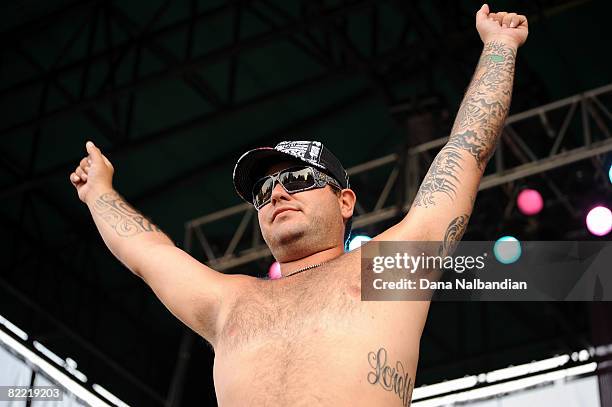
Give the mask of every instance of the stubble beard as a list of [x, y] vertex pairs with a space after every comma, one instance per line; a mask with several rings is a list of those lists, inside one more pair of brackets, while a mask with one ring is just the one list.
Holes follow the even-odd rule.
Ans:
[[329, 248], [331, 237], [329, 229], [328, 220], [323, 215], [310, 213], [310, 219], [287, 220], [285, 224], [279, 224], [269, 230], [270, 236], [264, 238], [277, 261], [282, 262], [292, 261], [303, 258], [325, 249]]
[[313, 232], [308, 224], [302, 222], [289, 225], [279, 225], [272, 228], [269, 232], [269, 236], [263, 236], [274, 257], [281, 262], [286, 262], [305, 257], [304, 253], [309, 251], [311, 244], [310, 240]]

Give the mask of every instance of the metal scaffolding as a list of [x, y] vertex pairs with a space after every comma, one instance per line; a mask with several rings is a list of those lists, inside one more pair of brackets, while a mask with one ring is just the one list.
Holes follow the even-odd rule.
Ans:
[[[492, 171], [483, 177], [479, 190], [484, 190], [612, 151], [612, 134], [607, 122], [612, 121], [611, 109], [606, 104], [605, 98], [612, 96], [612, 83], [611, 84], [510, 116], [507, 120], [500, 143], [490, 166]], [[185, 223], [187, 242], [199, 244], [205, 257], [204, 261], [214, 269], [224, 271], [269, 256], [270, 252], [266, 245], [262, 242], [255, 211], [250, 204], [244, 203], [211, 213]], [[408, 211], [422, 178], [431, 162], [431, 157], [448, 141], [446, 136], [409, 148], [402, 152], [387, 155], [350, 168], [348, 172], [353, 182], [371, 171], [383, 168], [387, 171], [386, 181], [378, 188], [378, 198], [373, 207], [367, 208], [357, 204], [353, 228], [359, 228], [402, 216]], [[220, 223], [228, 225], [238, 224], [230, 240], [211, 243], [212, 238], [205, 230]], [[523, 134], [521, 127], [532, 128], [540, 128], [537, 136]], [[582, 134], [578, 137], [570, 137], [571, 129], [577, 129]], [[390, 198], [394, 192], [403, 199], [394, 202]], [[546, 140], [548, 149], [542, 150], [542, 139]], [[530, 144], [537, 139], [537, 147]]]
[[[15, 39], [4, 43], [28, 69], [33, 69], [35, 74], [0, 88], [0, 100], [9, 100], [32, 89], [41, 89], [37, 110], [28, 118], [3, 126], [0, 130], [4, 137], [12, 137], [29, 132], [36, 134], [53, 122], [63, 118], [83, 116], [90, 125], [111, 142], [106, 155], [124, 154], [186, 131], [205, 126], [276, 100], [298, 96], [349, 78], [366, 78], [367, 85], [347, 97], [342, 107], [379, 96], [389, 105], [397, 103], [392, 87], [432, 75], [426, 64], [441, 47], [454, 48], [471, 36], [471, 31], [458, 32], [443, 41], [434, 35], [417, 11], [399, 1], [353, 0], [334, 7], [325, 7], [312, 3], [300, 14], [293, 14], [270, 1], [234, 0], [220, 6], [199, 10], [194, 5], [188, 15], [170, 24], [159, 25], [172, 1], [165, 0], [155, 11], [149, 20], [139, 24], [116, 4], [92, 1], [72, 4], [19, 27], [0, 33], [0, 38]], [[238, 58], [249, 52], [278, 43], [285, 43], [320, 67], [322, 71], [240, 98], [236, 91], [240, 85], [236, 66]], [[141, 91], [177, 78], [198, 95], [210, 110], [134, 137], [134, 129]], [[23, 43], [24, 39], [60, 19], [75, 18], [82, 23], [74, 25], [74, 30], [50, 63], [44, 66]], [[54, 177], [62, 176], [73, 167], [74, 158], [40, 172], [25, 175], [24, 179], [0, 189], [0, 198], [6, 198], [38, 189]], [[199, 55], [194, 49], [197, 29], [216, 19], [222, 19], [231, 30], [232, 40]], [[383, 44], [379, 9], [389, 6], [403, 17], [403, 29], [396, 44]], [[346, 22], [354, 16], [366, 16], [370, 38], [368, 49], [361, 50], [347, 32]], [[226, 71], [227, 87], [223, 92], [214, 89], [201, 69], [229, 60]], [[469, 73], [459, 72], [445, 60], [443, 66], [457, 87], [462, 87]], [[184, 47], [169, 50], [167, 39], [183, 31], [187, 32]], [[87, 53], [74, 60], [69, 58], [80, 38], [87, 38]], [[162, 67], [148, 72], [142, 61], [147, 54], [153, 56]], [[177, 183], [171, 180], [136, 199], [137, 203]], [[328, 116], [341, 109], [332, 107], [305, 119], [312, 122]], [[17, 173], [24, 172], [5, 157], [0, 157], [0, 165]], [[256, 33], [245, 34], [248, 21], [257, 21], [264, 28]], [[51, 108], [48, 102], [50, 92], [57, 92], [63, 100]], [[93, 71], [101, 68], [102, 83], [96, 84]], [[111, 26], [116, 26], [123, 38], [113, 38]], [[111, 114], [107, 118], [98, 111], [110, 106]], [[95, 49], [94, 44], [102, 37], [105, 43], [101, 49]], [[425, 40], [411, 41], [411, 36]], [[215, 163], [208, 163], [205, 172]]]
[[[356, 86], [291, 120], [241, 143], [243, 149], [255, 144], [268, 144], [284, 135], [311, 128], [367, 102], [383, 100], [392, 116], [405, 111], [407, 105], [415, 111], [431, 111], [451, 105], [435, 84], [434, 66], [442, 72], [452, 90], [459, 96], [471, 74], [476, 55], [472, 53], [473, 27], [447, 23], [442, 34], [418, 2], [358, 0], [338, 2], [301, 2], [298, 9], [288, 3], [265, 0], [231, 0], [213, 6], [191, 1], [183, 14], [171, 16], [173, 0], [164, 0], [135, 15], [121, 2], [71, 0], [46, 7], [47, 12], [0, 33], [8, 60], [23, 73], [0, 86], [0, 99], [7, 102], [27, 96], [26, 113], [3, 123], [1, 132], [6, 141], [21, 138], [32, 143], [28, 154], [21, 157], [12, 154], [6, 146], [0, 155], [0, 167], [11, 179], [0, 188], [0, 196], [6, 201], [18, 200], [19, 214], [15, 219], [2, 213], [0, 222], [6, 231], [17, 231], [8, 270], [43, 270], [28, 263], [39, 257], [77, 284], [87, 294], [77, 299], [78, 308], [93, 315], [113, 311], [129, 322], [144, 354], [155, 354], [154, 329], [146, 323], [142, 310], [128, 305], [147, 302], [151, 292], [125, 284], [110, 291], [103, 288], [105, 265], [96, 256], [98, 240], [90, 221], [72, 210], [47, 186], [70, 173], [81, 156], [61, 156], [49, 166], [41, 165], [45, 138], [63, 121], [85, 120], [87, 125], [110, 143], [104, 153], [114, 160], [166, 140], [179, 139], [181, 133], [202, 128], [260, 109], [266, 103], [299, 99], [316, 89], [326, 89], [348, 79]], [[510, 118], [503, 143], [481, 187], [487, 188], [608, 151], [610, 108], [602, 98], [611, 92], [606, 87], [525, 113]], [[433, 154], [445, 142], [442, 138], [350, 168], [353, 181], [387, 171], [385, 181], [368, 187], [367, 198], [378, 198], [371, 204], [358, 203], [354, 226], [358, 228], [397, 219], [405, 213]], [[270, 255], [261, 238], [255, 213], [246, 203], [187, 222], [184, 245], [187, 251], [219, 270], [224, 271]], [[86, 323], [70, 324], [71, 332], [58, 323], [71, 321], [72, 309], [59, 300], [57, 312], [32, 296], [24, 307], [35, 311], [37, 325], [48, 320], [48, 325], [103, 368], [111, 371], [148, 403], [179, 405], [183, 395], [186, 370], [194, 334], [186, 333], [179, 348], [177, 369], [167, 395], [138, 374], [135, 366], [124, 366], [119, 353], [98, 347], [104, 343], [88, 334]], [[239, 68], [249, 53], [282, 45], [317, 68], [245, 94]], [[143, 95], [160, 84], [177, 82], [194, 91], [205, 108], [189, 117], [174, 117], [142, 132], [135, 125], [143, 116]], [[179, 170], [170, 177], [129, 198], [136, 206], [151, 201], [194, 180], [201, 179], [234, 158], [235, 150]], [[34, 202], [39, 203], [69, 226], [70, 241], [58, 243], [56, 231], [50, 234], [36, 221], [29, 232], [27, 220], [37, 218]], [[543, 155], [525, 136], [520, 124], [535, 120], [551, 143], [549, 153]], [[540, 90], [541, 100], [550, 100], [538, 74], [530, 74], [529, 60], [521, 61], [517, 73], [526, 89]], [[228, 28], [228, 37], [220, 36], [207, 47], [198, 50], [198, 32], [216, 21]], [[463, 21], [459, 4], [433, 5], [445, 21]], [[66, 34], [40, 52], [30, 44], [64, 26]], [[580, 4], [556, 0], [539, 9], [539, 14], [549, 16]], [[587, 123], [580, 146], [571, 142], [575, 123]], [[410, 95], [399, 90], [402, 85], [426, 84]], [[392, 31], [387, 22], [387, 15], [395, 14], [400, 22]], [[218, 76], [208, 74], [206, 68], [223, 64]], [[349, 29], [356, 21], [360, 24], [359, 36]], [[563, 110], [563, 120], [550, 115]], [[48, 290], [61, 288], [61, 278]], [[228, 86], [210, 86], [220, 79]], [[440, 348], [447, 344], [434, 338]], [[41, 328], [35, 334], [48, 334]]]

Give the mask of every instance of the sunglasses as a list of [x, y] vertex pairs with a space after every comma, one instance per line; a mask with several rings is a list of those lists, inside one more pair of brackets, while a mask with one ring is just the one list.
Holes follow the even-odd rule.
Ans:
[[304, 166], [298, 166], [285, 169], [274, 174], [268, 175], [260, 179], [254, 184], [252, 192], [253, 198], [253, 206], [258, 210], [270, 202], [272, 193], [276, 183], [279, 182], [284, 189], [290, 194], [323, 187], [327, 184], [340, 190], [342, 189], [338, 182], [333, 178], [322, 172], [312, 167]]

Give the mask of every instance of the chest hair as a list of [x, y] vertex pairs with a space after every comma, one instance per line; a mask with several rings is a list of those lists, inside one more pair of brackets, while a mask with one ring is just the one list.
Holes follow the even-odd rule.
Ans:
[[349, 324], [352, 317], [356, 315], [360, 306], [360, 294], [359, 253], [349, 253], [334, 261], [297, 275], [278, 280], [252, 280], [241, 292], [230, 307], [220, 337], [219, 343], [223, 348], [235, 350], [256, 340], [292, 339], [295, 344], [295, 338], [306, 338], [305, 332], [315, 329], [324, 331], [328, 325]]

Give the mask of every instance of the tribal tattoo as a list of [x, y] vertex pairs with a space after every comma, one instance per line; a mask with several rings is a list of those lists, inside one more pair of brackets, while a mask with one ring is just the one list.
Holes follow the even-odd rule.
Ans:
[[368, 352], [368, 360], [369, 364], [373, 370], [369, 372], [367, 378], [369, 383], [373, 385], [380, 385], [385, 391], [394, 392], [400, 398], [403, 406], [409, 406], [411, 402], [414, 383], [405, 370], [401, 361], [397, 361], [395, 367], [387, 366], [387, 350], [382, 347], [376, 352]]
[[455, 218], [450, 222], [444, 235], [443, 244], [441, 248], [441, 255], [446, 256], [451, 255], [455, 250], [465, 231], [469, 219], [469, 215], [465, 214]]
[[116, 192], [111, 192], [103, 194], [97, 198], [93, 205], [94, 209], [102, 218], [109, 225], [121, 236], [126, 237], [132, 236], [142, 232], [163, 232], [148, 219], [134, 209]]
[[516, 54], [516, 50], [496, 40], [486, 43], [473, 78], [458, 112], [449, 140], [435, 158], [416, 195], [413, 205], [425, 207], [435, 206], [435, 199], [439, 192], [444, 194], [453, 202], [457, 192], [459, 179], [458, 173], [464, 163], [464, 151], [474, 158], [479, 169], [483, 171], [494, 150], [508, 113], [510, 104]]
[[413, 205], [418, 206], [429, 207], [435, 205], [434, 194], [441, 193], [447, 196], [452, 201], [456, 196], [458, 180], [457, 171], [461, 169], [461, 164], [462, 158], [458, 150], [454, 147], [445, 146], [438, 154], [434, 160], [421, 184], [414, 201]]

